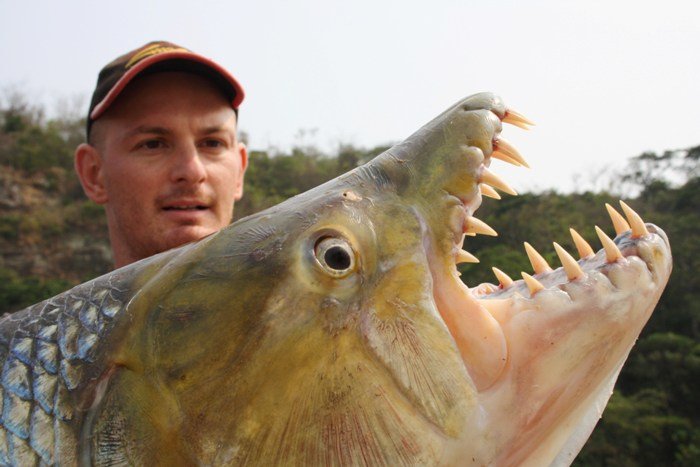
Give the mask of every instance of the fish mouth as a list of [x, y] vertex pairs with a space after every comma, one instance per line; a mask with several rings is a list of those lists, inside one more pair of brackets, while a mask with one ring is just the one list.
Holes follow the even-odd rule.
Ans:
[[[578, 251], [580, 259], [575, 259], [554, 241], [554, 247], [563, 266], [553, 269], [529, 243], [525, 242], [525, 250], [533, 268], [533, 274], [522, 272], [522, 279], [514, 280], [494, 266], [493, 270], [498, 282], [467, 286], [461, 280], [457, 265], [463, 263], [478, 263], [479, 259], [463, 249], [467, 237], [478, 235], [496, 236], [497, 232], [474, 215], [485, 197], [501, 199], [496, 189], [511, 195], [518, 195], [515, 191], [489, 169], [493, 158], [516, 166], [529, 168], [528, 163], [516, 149], [500, 136], [500, 126], [493, 132], [490, 148], [479, 147], [483, 158], [472, 174], [476, 184], [470, 193], [447, 190], [451, 198], [448, 213], [448, 234], [452, 241], [451, 248], [435, 247], [444, 254], [429, 254], [435, 304], [454, 341], [476, 389], [481, 392], [493, 387], [503, 379], [507, 368], [512, 368], [512, 339], [520, 339], [509, 324], [516, 314], [521, 311], [546, 306], [537, 302], [549, 292], [564, 292], [572, 303], [562, 308], [560, 315], [575, 314], [569, 310], [584, 309], [589, 299], [584, 296], [578, 297], [568, 289], [584, 286], [592, 290], [600, 283], [613, 284], [616, 293], [633, 293], [634, 284], [616, 284], [611, 274], [616, 269], [635, 269], [630, 264], [641, 259], [651, 285], [659, 294], [670, 272], [670, 250], [664, 233], [652, 224], [645, 224], [637, 213], [621, 201], [623, 216], [610, 205], [606, 205], [616, 231], [614, 241], [596, 226], [596, 231], [603, 247], [596, 253], [578, 233], [571, 228], [573, 243]], [[527, 129], [533, 124], [520, 114], [509, 109], [491, 110], [501, 121]], [[641, 330], [656, 303], [657, 297], [650, 308], [629, 327]], [[649, 253], [654, 248], [658, 254]]]

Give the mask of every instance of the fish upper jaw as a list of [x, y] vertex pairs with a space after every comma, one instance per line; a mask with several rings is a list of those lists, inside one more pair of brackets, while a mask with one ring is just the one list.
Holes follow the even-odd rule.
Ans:
[[433, 294], [440, 315], [453, 337], [469, 373], [477, 389], [486, 389], [497, 380], [507, 362], [507, 346], [501, 327], [488, 310], [479, 304], [460, 280], [455, 265], [462, 262], [478, 262], [476, 258], [462, 249], [465, 235], [496, 235], [495, 231], [474, 216], [482, 201], [482, 196], [501, 198], [494, 188], [513, 195], [517, 193], [490, 169], [493, 158], [518, 166], [529, 166], [516, 149], [500, 136], [503, 121], [525, 127], [530, 122], [519, 114], [508, 109], [500, 98], [490, 93], [472, 95], [453, 106], [406, 140], [378, 158], [376, 163], [393, 183], [402, 198], [413, 199], [419, 207], [430, 239], [426, 244], [434, 287]]
[[[455, 264], [479, 260], [462, 248], [466, 235], [496, 235], [496, 231], [474, 216], [484, 197], [501, 198], [495, 188], [512, 195], [517, 193], [490, 169], [492, 158], [528, 168], [528, 163], [500, 134], [502, 122], [526, 126], [521, 115], [509, 111], [493, 94], [475, 95], [456, 105], [415, 135], [414, 145], [435, 159], [436, 170], [431, 170], [428, 157], [421, 159], [399, 145], [389, 156], [411, 167], [405, 176], [425, 200], [421, 210], [426, 228], [425, 243], [433, 285], [433, 296], [437, 310], [453, 338], [478, 395], [483, 416], [479, 424], [506, 428], [498, 441], [480, 440], [486, 460], [492, 452], [501, 452], [496, 465], [547, 465], [565, 450], [575, 456], [604, 407], [621, 366], [660, 297], [671, 271], [671, 254], [667, 236], [656, 226], [644, 223], [632, 209], [622, 202], [624, 216], [608, 206], [616, 232], [614, 241], [596, 227], [603, 248], [596, 253], [574, 230], [571, 234], [581, 259], [576, 260], [558, 245], [554, 244], [563, 266], [554, 270], [530, 244], [524, 246], [535, 271], [516, 281], [494, 268], [499, 284], [480, 284], [470, 289], [461, 282]], [[398, 184], [399, 195], [411, 197], [411, 189]]]

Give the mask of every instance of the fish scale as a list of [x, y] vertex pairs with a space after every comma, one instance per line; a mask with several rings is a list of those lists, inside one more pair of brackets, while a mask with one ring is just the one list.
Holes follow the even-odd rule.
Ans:
[[96, 361], [95, 345], [111, 331], [116, 314], [123, 308], [118, 289], [110, 285], [115, 278], [106, 276], [22, 311], [5, 317], [0, 323], [0, 356], [4, 360], [0, 384], [0, 465], [28, 465], [70, 463], [76, 459], [80, 416], [75, 410], [73, 393], [81, 388], [86, 367]]

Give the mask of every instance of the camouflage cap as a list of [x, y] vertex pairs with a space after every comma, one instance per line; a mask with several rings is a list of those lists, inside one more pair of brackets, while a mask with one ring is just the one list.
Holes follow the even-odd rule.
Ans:
[[214, 61], [175, 44], [163, 41], [154, 41], [120, 56], [105, 66], [99, 73], [96, 87], [92, 96], [87, 121], [87, 135], [89, 136], [92, 123], [102, 115], [131, 81], [137, 76], [166, 71], [186, 71], [202, 75], [212, 80], [225, 94], [230, 99], [233, 109], [237, 111], [244, 98], [243, 88], [231, 74]]

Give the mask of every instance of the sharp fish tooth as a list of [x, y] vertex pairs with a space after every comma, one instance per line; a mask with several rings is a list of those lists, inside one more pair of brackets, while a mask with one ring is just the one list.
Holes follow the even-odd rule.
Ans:
[[535, 123], [528, 119], [518, 112], [512, 109], [507, 109], [504, 117], [502, 120], [503, 122], [508, 123], [526, 130], [531, 129], [528, 127], [536, 125]]
[[[528, 163], [516, 148], [506, 140], [504, 138], [500, 138], [493, 142], [493, 151], [504, 155], [516, 161], [526, 168], [530, 167]], [[492, 157], [496, 157], [493, 154], [492, 152]]]
[[492, 152], [491, 157], [495, 158], [519, 167], [524, 166], [514, 159], [511, 158], [497, 151], [493, 151], [495, 152]]
[[528, 242], [524, 242], [524, 246], [529, 259], [533, 268], [535, 274], [540, 274], [546, 272], [552, 271], [552, 269], [546, 261]]
[[465, 229], [465, 234], [480, 234], [492, 236], [498, 236], [497, 232], [487, 224], [479, 219], [473, 217], [469, 217], [466, 222]]
[[496, 286], [492, 284], [487, 283], [483, 283], [472, 289], [477, 295], [488, 295], [500, 289]]
[[479, 186], [480, 193], [484, 196], [500, 200], [501, 198], [497, 191], [490, 186], [484, 183], [480, 183]]
[[457, 253], [456, 256], [455, 260], [456, 264], [467, 263], [479, 263], [479, 260], [475, 256], [471, 254], [466, 251], [460, 249]]
[[569, 230], [580, 257], [582, 259], [595, 255], [592, 248], [581, 235], [572, 228], [569, 229]]
[[641, 217], [630, 207], [622, 201], [619, 202], [628, 219], [631, 226], [632, 234], [632, 238], [638, 238], [643, 236], [649, 234], [649, 233]]
[[620, 259], [624, 258], [620, 251], [615, 244], [613, 240], [608, 237], [597, 225], [595, 227], [596, 232], [604, 248], [606, 255], [606, 259], [608, 263], [613, 263]]
[[630, 226], [621, 214], [616, 211], [610, 204], [606, 203], [605, 205], [613, 224], [617, 236], [629, 230], [630, 230]]
[[503, 288], [505, 288], [509, 286], [513, 283], [513, 281], [506, 273], [499, 269], [495, 267], [491, 267], [494, 274]]
[[528, 288], [532, 297], [537, 293], [545, 288], [539, 281], [525, 272], [521, 272], [522, 277]]
[[562, 264], [563, 268], [566, 273], [569, 280], [574, 280], [585, 275], [584, 271], [581, 268], [576, 260], [562, 247], [557, 243], [553, 242], [554, 247], [557, 254]]
[[484, 167], [482, 171], [480, 182], [486, 183], [507, 193], [516, 196], [517, 192], [505, 182], [485, 167]]

